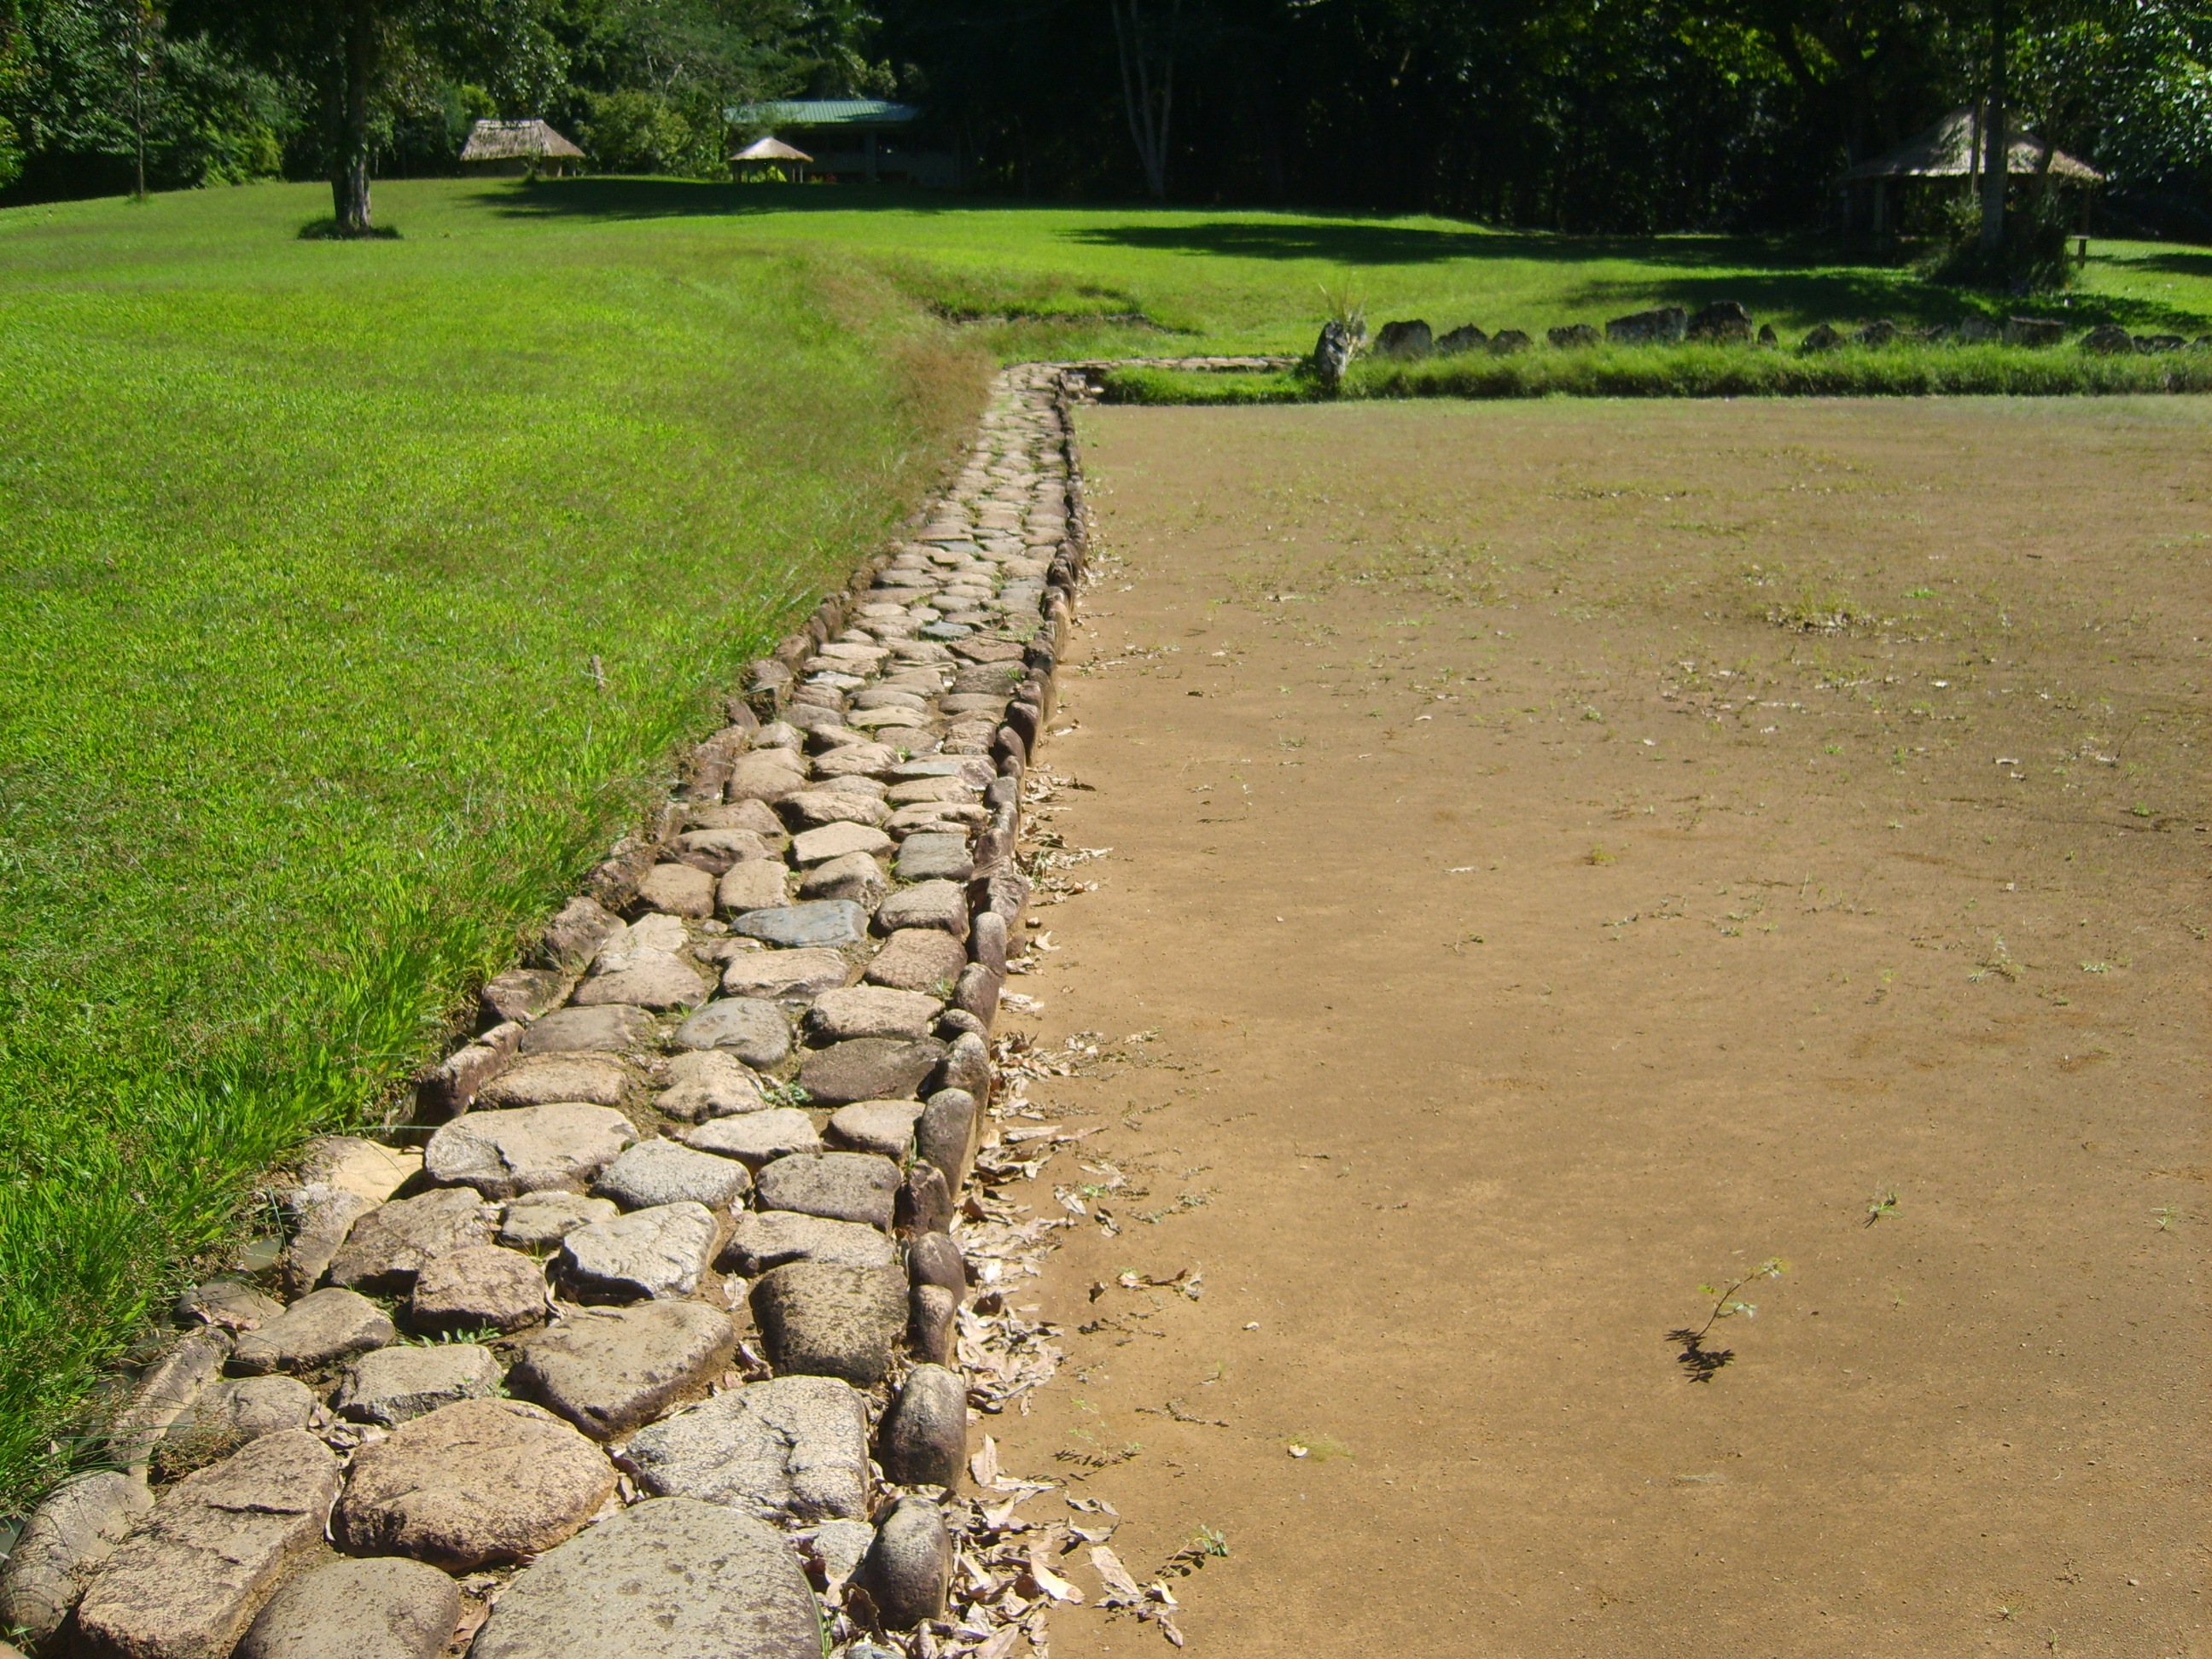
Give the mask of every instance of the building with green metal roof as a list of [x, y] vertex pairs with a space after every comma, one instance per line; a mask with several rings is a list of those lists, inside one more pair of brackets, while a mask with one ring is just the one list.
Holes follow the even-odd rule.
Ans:
[[957, 187], [961, 179], [957, 155], [948, 150], [921, 149], [907, 142], [904, 131], [920, 121], [925, 111], [915, 105], [882, 100], [843, 99], [765, 101], [740, 106], [727, 112], [733, 125], [752, 131], [769, 134], [807, 151], [813, 158], [813, 172], [835, 179], [869, 182], [899, 182], [942, 188]]

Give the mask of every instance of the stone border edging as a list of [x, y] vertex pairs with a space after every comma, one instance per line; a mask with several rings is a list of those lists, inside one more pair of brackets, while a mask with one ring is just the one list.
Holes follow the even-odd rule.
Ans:
[[1016, 1403], [1057, 1367], [1049, 1333], [1006, 1305], [1013, 1280], [1037, 1271], [1054, 1226], [969, 1180], [993, 1130], [992, 1025], [1031, 886], [1017, 860], [1024, 777], [1056, 705], [1056, 671], [1088, 552], [1081, 465], [1069, 410], [1089, 389], [1077, 366], [1027, 365], [1000, 373], [963, 471], [750, 672], [724, 727], [689, 750], [674, 797], [592, 872], [522, 965], [483, 987], [479, 1028], [416, 1082], [417, 1152], [344, 1136], [311, 1142], [284, 1196], [290, 1239], [273, 1267], [198, 1285], [177, 1304], [185, 1335], [146, 1371], [107, 1435], [112, 1466], [64, 1480], [33, 1512], [0, 1578], [0, 1620], [39, 1644], [139, 1659], [331, 1650], [366, 1625], [420, 1635], [416, 1651], [552, 1659], [606, 1623], [606, 1586], [638, 1566], [715, 1563], [727, 1583], [695, 1578], [655, 1627], [643, 1606], [623, 1615], [641, 1659], [813, 1659], [823, 1643], [1004, 1659], [1066, 1594], [1012, 1501], [1053, 1488], [1003, 1474], [988, 1437], [971, 1458], [968, 1419]]

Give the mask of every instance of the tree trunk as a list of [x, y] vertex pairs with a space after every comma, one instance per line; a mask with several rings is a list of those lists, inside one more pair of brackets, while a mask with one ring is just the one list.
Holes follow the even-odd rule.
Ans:
[[1124, 94], [1125, 112], [1145, 174], [1148, 192], [1155, 200], [1164, 200], [1170, 124], [1172, 106], [1176, 38], [1181, 0], [1171, 0], [1165, 43], [1158, 48], [1158, 87], [1154, 85], [1153, 49], [1147, 42], [1139, 0], [1114, 0], [1112, 9]]
[[2010, 142], [2007, 118], [2007, 18], [2004, 0], [1991, 0], [1991, 37], [1988, 112], [1983, 135], [1983, 191], [1979, 245], [1985, 254], [1995, 255], [2002, 249], [2007, 186], [2008, 183]]
[[370, 153], [369, 121], [372, 84], [377, 65], [378, 31], [374, 0], [356, 0], [345, 9], [339, 43], [340, 72], [331, 179], [335, 227], [340, 237], [364, 237], [372, 234], [369, 173]]

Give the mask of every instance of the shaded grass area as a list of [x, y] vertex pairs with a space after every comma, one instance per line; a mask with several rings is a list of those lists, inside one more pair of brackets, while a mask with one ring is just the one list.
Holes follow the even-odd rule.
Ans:
[[434, 1050], [456, 1006], [626, 823], [678, 739], [716, 722], [714, 691], [905, 511], [980, 404], [988, 362], [878, 276], [800, 249], [733, 246], [720, 226], [517, 222], [453, 187], [379, 186], [379, 204], [404, 234], [363, 246], [299, 240], [317, 192], [279, 186], [3, 214], [0, 218], [0, 1501], [17, 1501], [72, 1458], [68, 1430], [94, 1375], [194, 1262], [230, 1243], [250, 1218], [253, 1176], [315, 1128], [373, 1119], [409, 1069]]
[[[1350, 398], [1521, 398], [1552, 396], [1654, 398], [1981, 395], [2049, 396], [2212, 392], [2212, 351], [2107, 357], [2066, 347], [2034, 350], [1992, 345], [1965, 347], [1898, 345], [1879, 349], [1848, 348], [1811, 356], [1737, 346], [1601, 347], [1564, 351], [1540, 347], [1510, 356], [1477, 354], [1407, 362], [1367, 359], [1355, 362], [1340, 394]], [[1115, 404], [1241, 404], [1321, 400], [1325, 394], [1305, 373], [1231, 374], [1132, 367], [1106, 375], [1103, 398]]]

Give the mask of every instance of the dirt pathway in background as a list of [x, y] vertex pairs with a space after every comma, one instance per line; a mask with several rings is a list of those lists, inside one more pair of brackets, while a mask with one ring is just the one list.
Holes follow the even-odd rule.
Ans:
[[[1025, 980], [1041, 1047], [1102, 1032], [1105, 1053], [1030, 1092], [1052, 1121], [1098, 1130], [1029, 1193], [1103, 1205], [1051, 1262], [1042, 1305], [1069, 1330], [1070, 1372], [998, 1431], [1007, 1468], [1072, 1479], [1129, 1516], [1114, 1546], [1141, 1577], [1209, 1527], [1230, 1551], [1175, 1583], [1197, 1654], [2203, 1654], [2208, 1559], [2205, 1051], [2207, 549], [2212, 549], [2212, 409], [2166, 402], [1595, 404], [1091, 412], [1085, 420], [1105, 558], [1046, 758], [1079, 783], [1053, 823], [1071, 847], [1114, 849], [1064, 872], [1098, 889], [1036, 914], [1054, 949]], [[1158, 1632], [1086, 1608], [1055, 1620], [1055, 1657], [1164, 1649]], [[1668, 1333], [1705, 1321], [1721, 1286], [1778, 1255], [1787, 1274], [1750, 1283], [1695, 1356]], [[1199, 1294], [1116, 1282], [1200, 1267]]]

